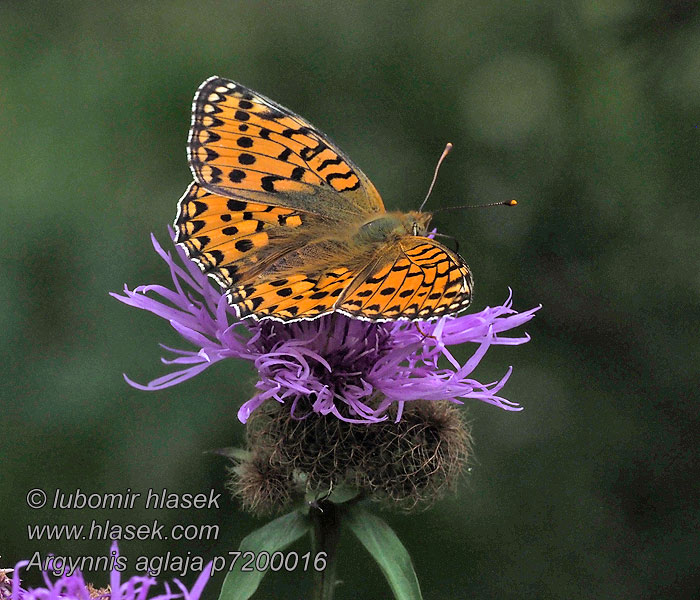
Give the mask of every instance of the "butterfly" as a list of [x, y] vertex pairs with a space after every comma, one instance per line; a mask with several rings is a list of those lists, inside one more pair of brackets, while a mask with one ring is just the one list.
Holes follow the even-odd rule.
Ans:
[[325, 134], [292, 111], [241, 84], [219, 77], [211, 77], [202, 83], [194, 97], [186, 156], [195, 179], [180, 200], [174, 225], [177, 242], [202, 271], [220, 284], [239, 318], [272, 319], [285, 322], [314, 319], [333, 312], [368, 321], [425, 320], [462, 311], [471, 303], [473, 278], [462, 256], [429, 237], [430, 212], [387, 212], [378, 191], [365, 174]]

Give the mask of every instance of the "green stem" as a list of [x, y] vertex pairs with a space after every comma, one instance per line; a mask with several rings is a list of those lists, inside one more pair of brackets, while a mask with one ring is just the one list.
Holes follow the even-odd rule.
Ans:
[[338, 542], [340, 538], [341, 524], [341, 509], [335, 504], [329, 501], [319, 502], [318, 506], [311, 506], [310, 515], [313, 525], [312, 538], [314, 557], [320, 552], [326, 552], [326, 567], [323, 571], [315, 572], [315, 587], [313, 600], [333, 600], [336, 581], [335, 575], [336, 571], [336, 557]]

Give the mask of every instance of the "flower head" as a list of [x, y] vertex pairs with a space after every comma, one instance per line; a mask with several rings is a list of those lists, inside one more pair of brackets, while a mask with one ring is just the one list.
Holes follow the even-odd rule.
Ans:
[[[245, 423], [252, 412], [268, 399], [290, 404], [292, 415], [300, 419], [312, 413], [331, 414], [347, 422], [369, 423], [387, 420], [390, 407], [397, 407], [392, 416], [399, 421], [405, 403], [417, 400], [448, 400], [459, 403], [466, 398], [474, 398], [508, 410], [520, 410], [519, 405], [499, 395], [511, 372], [510, 367], [499, 381], [483, 384], [470, 376], [491, 344], [519, 345], [528, 341], [530, 336], [504, 337], [498, 335], [530, 320], [539, 307], [520, 313], [513, 310], [510, 294], [505, 304], [476, 313], [417, 324], [404, 321], [373, 323], [333, 314], [311, 321], [292, 322], [238, 320], [223, 293], [217, 289], [180, 248], [176, 248], [179, 261], [163, 249], [152, 235], [154, 248], [170, 268], [173, 288], [156, 285], [140, 286], [132, 290], [125, 286], [123, 295], [111, 294], [126, 304], [149, 311], [167, 320], [180, 335], [197, 349], [188, 350], [163, 347], [176, 356], [162, 361], [177, 368], [143, 386], [124, 376], [133, 387], [145, 390], [159, 390], [175, 385], [193, 377], [224, 358], [239, 358], [252, 362], [259, 373], [255, 396], [243, 404], [238, 413], [239, 420]], [[463, 365], [457, 360], [447, 347], [464, 343], [474, 344], [474, 353]]]

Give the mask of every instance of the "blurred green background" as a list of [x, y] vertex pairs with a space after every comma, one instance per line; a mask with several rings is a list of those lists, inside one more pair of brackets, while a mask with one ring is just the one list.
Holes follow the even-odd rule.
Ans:
[[[507, 413], [474, 401], [465, 406], [477, 446], [473, 469], [457, 492], [425, 513], [409, 516], [385, 514], [411, 552], [426, 599], [587, 598], [697, 598], [700, 593], [698, 438], [698, 346], [700, 226], [700, 13], [697, 2], [601, 0], [514, 2], [101, 2], [3, 2], [0, 6], [1, 203], [0, 319], [2, 334], [0, 461], [0, 561], [5, 567], [38, 551], [74, 555], [108, 554], [108, 541], [28, 541], [27, 523], [89, 523], [94, 518], [119, 522], [218, 523], [222, 532], [217, 542], [122, 542], [122, 554], [224, 554], [260, 524], [227, 498], [219, 511], [30, 511], [24, 500], [29, 488], [116, 492], [166, 488], [177, 492], [223, 491], [224, 461], [204, 451], [241, 443], [244, 430], [235, 413], [250, 393], [254, 370], [231, 360], [176, 388], [156, 393], [135, 391], [122, 380], [122, 371], [142, 382], [163, 374], [158, 343], [179, 344], [166, 322], [113, 301], [107, 292], [142, 283], [169, 283], [168, 271], [149, 245], [151, 231], [165, 244], [178, 199], [191, 179], [184, 155], [192, 95], [202, 80], [214, 74], [238, 80], [300, 113], [334, 138], [375, 182], [390, 209], [416, 209], [425, 193], [436, 161], [447, 140], [455, 143], [428, 207], [518, 199], [520, 207], [438, 214], [438, 228], [458, 238], [476, 279], [475, 310], [504, 301], [511, 285], [516, 308], [544, 307], [526, 328], [534, 340], [524, 347], [494, 348], [475, 374], [484, 381], [500, 376], [510, 363], [516, 368], [504, 395], [526, 407], [522, 413]], [[341, 547], [339, 598], [389, 598], [390, 590], [364, 550], [347, 534]], [[258, 598], [307, 598], [311, 576], [299, 572], [266, 577]], [[216, 597], [219, 579], [209, 586], [208, 598]]]

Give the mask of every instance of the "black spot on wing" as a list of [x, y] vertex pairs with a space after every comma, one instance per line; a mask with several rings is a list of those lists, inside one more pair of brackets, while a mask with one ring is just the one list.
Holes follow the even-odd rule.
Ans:
[[274, 186], [274, 182], [282, 180], [285, 178], [273, 175], [272, 175], [268, 175], [261, 178], [261, 186], [264, 191], [268, 192], [273, 193], [277, 191]]
[[247, 206], [246, 202], [234, 199], [229, 199], [227, 202], [227, 206], [229, 210], [236, 212], [245, 210]]
[[246, 252], [255, 246], [252, 241], [248, 239], [242, 239], [235, 242], [235, 248], [241, 252]]
[[229, 174], [229, 178], [232, 183], [241, 183], [245, 179], [246, 175], [244, 171], [237, 169], [232, 169]]

